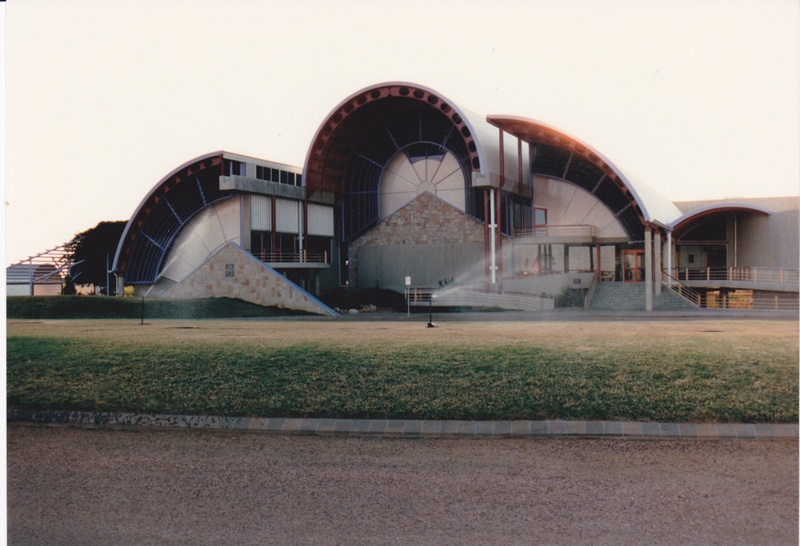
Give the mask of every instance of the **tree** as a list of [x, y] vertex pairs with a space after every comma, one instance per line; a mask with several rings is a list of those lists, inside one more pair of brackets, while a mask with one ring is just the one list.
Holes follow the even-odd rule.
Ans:
[[110, 287], [110, 293], [114, 294], [116, 286], [113, 276], [110, 280], [108, 270], [112, 265], [117, 246], [127, 223], [126, 221], [102, 221], [94, 227], [75, 235], [78, 242], [74, 245], [71, 256], [73, 263], [77, 264], [72, 267], [71, 274], [68, 280], [75, 284], [92, 285], [100, 287], [99, 293], [106, 293], [107, 280]]

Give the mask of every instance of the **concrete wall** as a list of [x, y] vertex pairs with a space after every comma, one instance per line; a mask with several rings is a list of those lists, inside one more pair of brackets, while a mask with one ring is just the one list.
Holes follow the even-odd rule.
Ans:
[[255, 258], [238, 245], [229, 243], [216, 252], [190, 274], [164, 294], [164, 298], [181, 299], [216, 297], [234, 298], [260, 305], [295, 310], [324, 315], [337, 315], [334, 311], [272, 269]]
[[440, 281], [451, 280], [457, 283], [475, 282], [484, 279], [484, 227], [482, 223], [462, 212], [452, 205], [426, 191], [352, 243], [349, 250], [350, 258], [349, 270], [351, 286], [362, 288], [387, 288], [401, 292], [405, 289], [404, 276], [412, 276], [412, 285], [418, 287], [437, 288]]
[[[42, 296], [61, 295], [62, 286], [61, 283], [38, 283], [34, 285], [33, 295], [38, 296]], [[18, 284], [6, 284], [6, 296], [31, 296], [30, 284], [22, 285]]]
[[539, 276], [521, 277], [513, 279], [505, 279], [503, 289], [508, 292], [515, 292], [549, 296], [554, 298], [558, 296], [567, 288], [574, 289], [588, 289], [591, 284], [594, 274], [574, 272]]
[[[675, 203], [681, 211], [688, 212], [703, 207], [725, 203], [738, 203], [758, 206], [771, 210], [773, 214], [765, 215], [755, 212], [737, 212], [734, 226], [733, 214], [727, 213], [728, 265], [742, 267], [767, 267], [796, 269], [800, 267], [800, 196], [788, 196], [786, 197], [754, 198], [734, 198], [721, 200], [687, 201]], [[733, 255], [736, 246], [737, 256]]]
[[753, 214], [737, 215], [738, 233], [738, 255], [737, 266], [742, 267], [768, 267], [797, 269], [800, 265], [800, 212], [796, 209], [776, 212], [768, 216]]

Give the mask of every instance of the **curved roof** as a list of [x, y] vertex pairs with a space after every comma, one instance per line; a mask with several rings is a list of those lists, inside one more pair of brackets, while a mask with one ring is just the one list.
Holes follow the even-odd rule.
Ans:
[[716, 214], [730, 212], [745, 212], [769, 215], [775, 212], [768, 208], [756, 205], [732, 201], [724, 202], [709, 204], [689, 211], [673, 221], [670, 226], [674, 231], [679, 230], [685, 227], [690, 223], [704, 217]]
[[185, 224], [199, 212], [211, 204], [231, 196], [233, 192], [219, 190], [219, 176], [224, 174], [225, 152], [219, 151], [203, 155], [185, 163], [172, 171], [158, 182], [143, 199], [126, 225], [117, 248], [112, 269], [125, 277], [125, 283], [150, 283], [155, 282], [166, 254], [175, 238]]
[[[332, 192], [340, 195], [343, 191], [342, 180], [353, 152], [354, 143], [374, 124], [391, 115], [389, 110], [402, 110], [413, 118], [414, 114], [423, 111], [439, 114], [434, 118], [441, 124], [431, 138], [446, 139], [442, 145], [462, 147], [472, 171], [483, 172], [485, 161], [485, 154], [476, 136], [475, 119], [442, 95], [426, 87], [406, 82], [385, 82], [364, 88], [352, 94], [335, 107], [319, 127], [313, 138], [307, 154], [304, 169], [305, 184], [310, 194], [317, 190]], [[420, 141], [426, 140], [425, 128], [421, 122], [418, 136], [403, 131], [389, 132], [387, 136], [395, 147], [395, 151], [415, 138]], [[440, 134], [446, 123], [448, 130], [446, 135]]]
[[585, 189], [600, 199], [619, 220], [631, 241], [643, 240], [644, 227], [648, 224], [665, 228], [681, 214], [679, 209], [670, 201], [642, 182], [635, 181], [593, 147], [546, 124], [532, 119], [518, 116], [492, 115], [486, 117], [489, 123], [532, 145], [532, 173], [565, 180]]

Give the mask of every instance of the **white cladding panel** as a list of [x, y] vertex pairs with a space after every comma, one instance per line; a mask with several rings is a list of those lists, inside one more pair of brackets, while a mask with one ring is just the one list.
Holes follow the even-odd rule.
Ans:
[[276, 231], [283, 233], [299, 234], [300, 230], [300, 202], [278, 198], [276, 201]]
[[231, 198], [210, 206], [199, 213], [182, 229], [175, 239], [168, 252], [162, 269], [159, 275], [177, 282], [182, 280], [203, 263], [216, 250], [229, 242], [241, 245], [240, 198]]
[[334, 212], [332, 207], [310, 203], [308, 206], [308, 235], [334, 237]]
[[271, 231], [272, 227], [272, 217], [271, 197], [259, 195], [251, 195], [251, 229], [257, 231]]

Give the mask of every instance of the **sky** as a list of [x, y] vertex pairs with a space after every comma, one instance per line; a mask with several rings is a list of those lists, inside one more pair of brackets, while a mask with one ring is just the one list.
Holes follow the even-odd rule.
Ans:
[[62, 243], [103, 220], [127, 220], [149, 190], [174, 168], [200, 155], [219, 149], [302, 167], [310, 142], [321, 123], [341, 101], [364, 87], [387, 81], [407, 81], [429, 87], [455, 104], [482, 115], [499, 114], [523, 116], [547, 123], [591, 145], [616, 165], [674, 201], [800, 195], [800, 4], [795, 0], [463, 0], [356, 1], [352, 0], [9, 0], [0, 14], [5, 22], [5, 196], [6, 265]]

